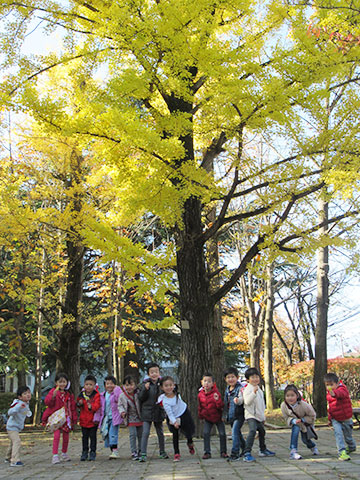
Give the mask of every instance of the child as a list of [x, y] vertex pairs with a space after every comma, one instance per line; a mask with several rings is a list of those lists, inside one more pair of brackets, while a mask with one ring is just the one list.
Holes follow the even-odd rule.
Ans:
[[[244, 413], [244, 406], [238, 403], [237, 399], [244, 386], [239, 380], [238, 370], [234, 367], [230, 367], [224, 372], [224, 376], [227, 387], [225, 393], [225, 417], [227, 422], [230, 423], [232, 430], [232, 447], [231, 454], [228, 461], [236, 461], [240, 459], [243, 454], [245, 446], [245, 441], [241, 432], [241, 428], [245, 420]], [[239, 452], [241, 447], [241, 453]]]
[[25, 465], [20, 460], [20, 452], [21, 442], [19, 432], [23, 430], [26, 417], [30, 417], [32, 414], [29, 407], [29, 403], [31, 398], [31, 393], [29, 387], [25, 386], [20, 386], [17, 391], [17, 398], [14, 399], [8, 411], [8, 418], [6, 426], [7, 431], [10, 441], [10, 445], [7, 452], [5, 461], [10, 463], [11, 468]]
[[202, 386], [198, 395], [198, 415], [199, 419], [204, 419], [204, 427], [203, 431], [204, 441], [204, 454], [202, 458], [207, 459], [211, 458], [210, 436], [213, 425], [216, 424], [220, 439], [220, 453], [222, 458], [228, 458], [226, 444], [225, 424], [222, 420], [222, 415], [224, 404], [214, 381], [214, 379], [211, 373], [205, 373], [202, 378], [201, 382]]
[[82, 429], [82, 452], [80, 460], [85, 462], [88, 458], [89, 448], [89, 439], [90, 441], [90, 453], [89, 460], [94, 462], [96, 457], [97, 435], [97, 424], [94, 423], [94, 414], [100, 407], [100, 393], [95, 389], [96, 385], [96, 378], [92, 375], [87, 375], [84, 382], [84, 387], [77, 399], [77, 406], [80, 407], [80, 417], [79, 422]]
[[51, 389], [44, 401], [45, 405], [49, 408], [45, 409], [42, 419], [42, 423], [46, 424], [49, 417], [56, 411], [64, 407], [65, 409], [66, 422], [63, 426], [54, 431], [53, 443], [52, 454], [53, 452], [52, 464], [59, 464], [60, 462], [58, 452], [61, 433], [62, 433], [62, 460], [67, 462], [71, 460], [67, 453], [69, 440], [69, 433], [77, 421], [77, 416], [75, 400], [73, 394], [69, 392], [70, 384], [68, 377], [65, 373], [58, 373], [55, 377], [55, 383], [56, 387]]
[[290, 444], [290, 458], [296, 460], [302, 459], [302, 456], [297, 452], [299, 431], [301, 434], [301, 438], [303, 443], [311, 450], [314, 455], [318, 455], [319, 453], [315, 443], [310, 439], [308, 439], [306, 433], [307, 432], [306, 425], [314, 425], [316, 414], [312, 406], [303, 400], [298, 390], [295, 385], [289, 385], [285, 388], [284, 395], [285, 400], [281, 405], [281, 410], [285, 420], [292, 430]]
[[129, 375], [124, 378], [123, 383], [122, 391], [119, 396], [118, 403], [118, 409], [121, 416], [124, 419], [125, 423], [129, 428], [129, 432], [131, 455], [133, 460], [138, 460], [141, 452], [142, 425], [140, 413], [140, 403], [138, 397], [138, 390], [134, 378]]
[[160, 394], [160, 373], [159, 366], [155, 363], [150, 363], [147, 368], [148, 377], [145, 378], [139, 393], [139, 398], [141, 409], [141, 419], [143, 422], [143, 430], [141, 444], [141, 455], [139, 459], [140, 462], [145, 462], [147, 459], [147, 444], [152, 422], [154, 422], [159, 444], [160, 458], [165, 459], [169, 458], [165, 450], [165, 443], [162, 424], [165, 417], [165, 412], [161, 405], [157, 403], [158, 398]]
[[118, 409], [118, 398], [121, 392], [121, 388], [117, 385], [116, 377], [109, 375], [104, 380], [105, 391], [100, 396], [101, 406], [95, 414], [94, 417], [94, 422], [99, 424], [102, 436], [104, 440], [105, 446], [110, 448], [111, 452], [108, 459], [115, 459], [119, 458], [118, 445], [118, 436], [119, 426], [123, 421]]
[[348, 390], [344, 384], [340, 381], [336, 374], [332, 373], [327, 373], [324, 377], [324, 379], [327, 391], [328, 413], [328, 417], [334, 429], [335, 438], [339, 454], [339, 460], [347, 461], [350, 460], [349, 453], [356, 451], [356, 444], [352, 436], [353, 423], [352, 418], [352, 405]]
[[173, 436], [174, 460], [176, 462], [180, 461], [179, 438], [179, 429], [186, 436], [188, 448], [191, 455], [195, 453], [193, 442], [193, 437], [195, 430], [195, 426], [190, 411], [178, 392], [173, 378], [169, 376], [166, 376], [161, 379], [161, 387], [164, 393], [159, 396], [158, 403], [161, 402], [167, 415], [167, 421], [168, 427]]
[[259, 456], [264, 457], [274, 456], [276, 454], [266, 448], [265, 439], [265, 430], [264, 426], [265, 418], [265, 405], [263, 391], [259, 388], [260, 382], [260, 374], [256, 368], [248, 368], [245, 373], [245, 377], [248, 381], [247, 386], [243, 389], [243, 394], [245, 414], [245, 419], [247, 420], [249, 428], [249, 432], [246, 440], [243, 460], [246, 462], [252, 462], [256, 460], [251, 454], [252, 449], [256, 433], [258, 430], [259, 436], [259, 441], [260, 449]]

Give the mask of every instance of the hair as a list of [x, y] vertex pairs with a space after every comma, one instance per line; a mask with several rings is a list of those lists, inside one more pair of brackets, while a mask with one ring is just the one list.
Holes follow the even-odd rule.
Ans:
[[236, 376], [237, 377], [239, 377], [239, 373], [237, 369], [234, 367], [230, 367], [226, 369], [224, 373], [224, 377], [225, 379], [227, 375], [232, 374]]
[[85, 383], [87, 381], [91, 381], [95, 383], [96, 386], [97, 381], [95, 376], [91, 374], [89, 374], [85, 377], [84, 382]]
[[250, 368], [248, 368], [245, 372], [245, 377], [248, 381], [252, 375], [258, 375], [259, 377], [261, 376], [259, 372], [256, 368], [252, 367]]
[[109, 375], [105, 377], [104, 382], [104, 386], [106, 383], [106, 381], [112, 381], [116, 386], [117, 382], [117, 381], [115, 377], [111, 375]]
[[58, 372], [55, 377], [55, 383], [61, 379], [63, 378], [68, 382], [69, 382], [69, 378], [67, 374], [63, 372]]
[[160, 366], [156, 363], [154, 362], [152, 362], [148, 364], [147, 367], [147, 372], [149, 375], [149, 370], [152, 368], [158, 368], [160, 371]]
[[123, 381], [123, 385], [128, 384], [134, 383], [136, 386], [136, 381], [134, 377], [130, 375], [128, 375], [124, 377]]
[[30, 389], [28, 386], [24, 385], [19, 387], [18, 388], [16, 393], [17, 397], [19, 397], [24, 393], [31, 390]]
[[324, 381], [327, 382], [338, 383], [339, 381], [339, 380], [338, 376], [334, 373], [329, 372], [324, 375]]
[[209, 372], [205, 372], [202, 376], [202, 380], [204, 377], [210, 377], [214, 383], [214, 378], [213, 374]]
[[297, 398], [297, 401], [300, 401], [301, 399], [302, 398], [300, 393], [296, 386], [294, 384], [291, 384], [287, 385], [284, 391], [284, 397], [286, 401], [286, 396], [287, 392], [292, 391], [296, 394]]

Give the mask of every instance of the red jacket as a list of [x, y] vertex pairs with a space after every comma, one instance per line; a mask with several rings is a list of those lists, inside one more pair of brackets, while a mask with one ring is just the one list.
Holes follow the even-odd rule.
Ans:
[[74, 426], [77, 421], [77, 415], [76, 406], [73, 394], [71, 394], [67, 391], [62, 392], [58, 390], [55, 397], [53, 397], [53, 393], [56, 389], [54, 388], [50, 390], [44, 401], [44, 402], [47, 407], [44, 412], [42, 418], [42, 423], [46, 424], [49, 416], [56, 411], [65, 406], [66, 415], [70, 417], [71, 425]]
[[[222, 415], [224, 404], [220, 394], [215, 384], [209, 392], [205, 392], [203, 388], [200, 389], [198, 396], [198, 415], [199, 419], [204, 419], [212, 423], [219, 423], [222, 419]], [[217, 394], [217, 399], [215, 398]]]
[[328, 411], [328, 416], [329, 420], [334, 419], [340, 421], [351, 419], [353, 414], [351, 401], [349, 393], [346, 386], [340, 381], [338, 387], [332, 392], [336, 395], [334, 397], [327, 393]]
[[[98, 423], [94, 424], [94, 415], [96, 411], [100, 408], [100, 394], [95, 389], [90, 396], [88, 401], [84, 397], [84, 392], [80, 393], [77, 399], [77, 403], [80, 409], [80, 414], [79, 423], [81, 427], [90, 428], [94, 427]], [[84, 404], [79, 405], [79, 400], [82, 399]], [[88, 408], [88, 402], [90, 403], [91, 409]]]

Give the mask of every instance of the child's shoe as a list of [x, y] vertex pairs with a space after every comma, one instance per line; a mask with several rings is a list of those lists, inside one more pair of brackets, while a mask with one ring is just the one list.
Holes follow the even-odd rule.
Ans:
[[194, 445], [191, 443], [192, 444], [188, 444], [189, 453], [192, 455], [196, 454], [195, 453]]
[[96, 457], [96, 452], [90, 452], [89, 459], [89, 461], [95, 461]]
[[58, 464], [60, 463], [60, 459], [58, 454], [54, 454], [52, 460], [52, 464], [55, 465], [53, 464]]
[[20, 461], [15, 462], [11, 463], [10, 462], [10, 466], [13, 467], [19, 467], [24, 466], [24, 463]]
[[356, 451], [356, 445], [355, 447], [351, 447], [347, 446], [346, 449], [346, 453], [348, 454], [352, 453]]
[[209, 459], [211, 458], [211, 454], [207, 452], [205, 452], [202, 457], [202, 459]]
[[239, 461], [241, 457], [239, 456], [241, 455], [237, 455], [232, 453], [228, 459], [226, 459], [230, 462], [237, 461]]
[[80, 461], [86, 461], [88, 458], [88, 452], [84, 451], [83, 451], [80, 458]]
[[132, 452], [131, 457], [131, 459], [135, 461], [139, 459], [138, 453], [136, 452]]
[[255, 458], [250, 454], [252, 453], [245, 453], [244, 456], [243, 461], [246, 462], [254, 462], [255, 460]]
[[165, 452], [160, 452], [159, 457], [159, 458], [163, 459], [167, 459], [169, 458], [168, 454], [164, 451]]
[[139, 458], [139, 462], [146, 462], [147, 460], [147, 456], [145, 454], [141, 454]]
[[292, 449], [290, 452], [290, 459], [294, 460], [298, 460], [302, 459], [302, 456], [298, 453], [296, 449]]
[[339, 455], [338, 458], [339, 460], [344, 461], [349, 461], [351, 459], [349, 455], [346, 452], [346, 450], [342, 450]]
[[226, 452], [222, 452], [220, 456], [221, 458], [228, 459], [229, 457], [229, 456]]
[[179, 462], [181, 457], [180, 454], [175, 454], [174, 457], [174, 462]]
[[71, 461], [71, 459], [67, 453], [62, 453], [61, 457], [62, 459], [62, 461], [67, 462]]
[[119, 454], [118, 449], [113, 449], [110, 455], [109, 454], [109, 459], [115, 459], [119, 458]]
[[318, 456], [319, 455], [319, 451], [317, 447], [315, 446], [316, 447], [312, 447], [311, 450], [314, 456]]
[[268, 457], [275, 456], [275, 452], [273, 452], [267, 449], [266, 449], [262, 451], [259, 451], [259, 456], [262, 457]]

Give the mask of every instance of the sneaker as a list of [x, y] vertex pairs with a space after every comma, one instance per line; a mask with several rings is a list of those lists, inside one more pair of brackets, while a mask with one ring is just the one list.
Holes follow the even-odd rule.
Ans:
[[202, 459], [209, 459], [211, 458], [211, 454], [207, 452], [205, 452], [202, 457]]
[[109, 454], [109, 459], [115, 459], [119, 458], [119, 454], [118, 449], [113, 449], [110, 455]]
[[229, 456], [226, 452], [222, 452], [220, 456], [221, 458], [228, 459], [229, 457]]
[[96, 457], [96, 452], [90, 452], [89, 459], [89, 461], [95, 461]]
[[15, 462], [11, 463], [10, 462], [10, 466], [13, 467], [19, 467], [24, 466], [24, 463], [20, 461]]
[[238, 461], [240, 460], [240, 455], [232, 454], [228, 457], [227, 461], [228, 460], [229, 462]]
[[243, 459], [244, 462], [254, 462], [255, 460], [255, 458], [250, 454], [252, 453], [245, 453]]
[[169, 458], [168, 454], [164, 451], [165, 452], [160, 452], [159, 457], [161, 459], [167, 459]]
[[54, 454], [52, 460], [52, 464], [55, 465], [53, 464], [58, 464], [60, 463], [60, 459], [58, 454]]
[[290, 459], [294, 460], [298, 460], [302, 459], [302, 457], [294, 448], [292, 451], [291, 449], [290, 455]]
[[147, 456], [143, 454], [139, 457], [139, 462], [146, 462], [147, 460]]
[[174, 457], [174, 462], [179, 462], [181, 457], [180, 454], [175, 454]]
[[67, 453], [62, 453], [61, 457], [62, 461], [67, 462], [71, 461], [71, 459]]
[[315, 446], [316, 447], [312, 447], [311, 450], [314, 456], [318, 456], [319, 455], [319, 451], [317, 447]]
[[86, 461], [88, 458], [88, 452], [82, 452], [80, 459], [80, 461]]
[[138, 454], [137, 452], [133, 452], [131, 455], [131, 459], [134, 461], [138, 460], [139, 458]]
[[346, 452], [346, 450], [342, 450], [339, 455], [338, 458], [339, 460], [344, 461], [349, 461], [351, 459], [349, 455]]
[[4, 461], [4, 463], [10, 463], [10, 459], [6, 458]]
[[194, 445], [192, 444], [188, 444], [189, 453], [192, 455], [196, 454], [195, 453]]
[[346, 448], [346, 452], [347, 454], [352, 453], [356, 451], [356, 445], [355, 447], [351, 447], [347, 446]]
[[262, 457], [268, 457], [275, 456], [275, 452], [273, 452], [267, 449], [266, 449], [262, 451], [259, 451], [259, 456]]

